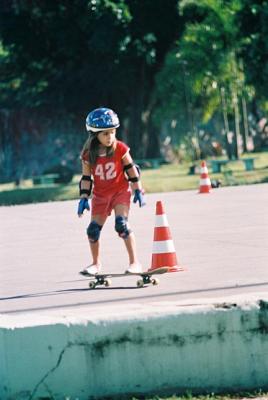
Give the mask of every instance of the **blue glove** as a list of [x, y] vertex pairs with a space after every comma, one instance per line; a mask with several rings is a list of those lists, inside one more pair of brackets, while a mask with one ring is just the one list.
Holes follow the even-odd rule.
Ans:
[[135, 204], [138, 200], [139, 206], [140, 207], [142, 207], [146, 205], [146, 203], [144, 197], [144, 196], [141, 190], [137, 189], [136, 189], [134, 193], [134, 197], [133, 201]]
[[78, 206], [78, 216], [82, 216], [83, 213], [86, 208], [89, 212], [90, 208], [89, 203], [87, 198], [83, 198], [81, 199], [80, 200]]

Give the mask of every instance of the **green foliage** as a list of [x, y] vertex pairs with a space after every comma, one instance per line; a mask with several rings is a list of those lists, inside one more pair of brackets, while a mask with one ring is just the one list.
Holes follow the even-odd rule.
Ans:
[[[239, 141], [239, 124], [243, 137], [243, 147], [247, 146], [244, 130], [242, 115], [245, 111], [240, 104], [253, 104], [260, 91], [250, 78], [250, 72], [256, 71], [255, 66], [261, 56], [251, 59], [249, 50], [247, 53], [248, 57], [244, 57], [245, 42], [250, 48], [246, 25], [243, 33], [241, 35], [241, 27], [244, 23], [245, 11], [250, 4], [256, 15], [260, 13], [260, 7], [257, 7], [254, 1], [248, 0], [247, 5], [241, 0], [182, 0], [180, 4], [180, 12], [186, 22], [182, 36], [167, 56], [164, 66], [157, 76], [155, 93], [157, 100], [157, 107], [154, 111], [154, 118], [159, 122], [164, 118], [166, 135], [170, 135], [175, 143], [191, 143], [194, 139], [199, 147], [200, 145], [198, 135], [198, 130], [204, 127], [211, 129], [208, 125], [214, 124], [213, 131], [219, 131], [216, 141], [222, 141], [222, 145], [225, 146], [226, 138], [220, 138], [219, 132], [224, 131], [226, 136], [229, 130], [235, 131], [235, 142]], [[267, 38], [266, 26], [262, 26], [263, 36]], [[253, 45], [252, 52], [256, 51], [253, 39], [249, 42]], [[256, 106], [252, 111], [257, 119]], [[263, 89], [267, 87], [267, 78], [265, 85], [262, 78]], [[263, 55], [260, 45], [257, 50]], [[257, 82], [256, 72], [253, 80]], [[263, 103], [263, 111], [267, 103]], [[267, 98], [267, 89], [266, 94], [263, 98]], [[216, 140], [212, 136], [211, 141]]]
[[[1, 63], [1, 74], [4, 78], [6, 90], [6, 99], [8, 107], [16, 108], [21, 104], [31, 107], [45, 105], [72, 110], [88, 108], [88, 104], [96, 104], [96, 95], [98, 105], [107, 101], [117, 104], [125, 104], [125, 97], [129, 95], [129, 88], [136, 89], [138, 77], [142, 68], [148, 79], [156, 65], [161, 61], [170, 43], [174, 38], [176, 18], [170, 17], [176, 3], [172, 1], [163, 8], [163, 0], [152, 2], [123, 1], [97, 0], [87, 2], [62, 0], [61, 2], [35, 2], [34, 6], [26, 0], [0, 11], [0, 19], [2, 43], [9, 56], [5, 64]], [[160, 16], [169, 23], [169, 28], [164, 30], [158, 23]], [[148, 84], [146, 79], [143, 83]]]
[[[60, 113], [66, 112], [68, 118], [78, 114], [81, 119], [93, 107], [107, 105], [120, 111], [120, 117], [128, 127], [129, 137], [128, 141], [134, 153], [138, 151], [145, 152], [146, 148], [140, 149], [139, 143], [143, 141], [150, 145], [151, 135], [148, 142], [145, 136], [149, 135], [147, 126], [150, 122], [150, 117], [144, 120], [144, 113], [149, 116], [153, 102], [152, 94], [155, 72], [160, 69], [166, 53], [180, 31], [179, 17], [177, 7], [177, 0], [166, 1], [162, 0], [146, 0], [142, 2], [129, 0], [94, 0], [86, 2], [62, 0], [58, 2], [34, 2], [33, 4], [24, 0], [17, 3], [8, 4], [0, 10], [0, 35], [4, 49], [9, 53], [6, 62], [0, 61], [0, 73], [3, 78], [3, 85], [0, 100], [5, 108], [16, 110], [24, 107], [39, 109], [41, 113], [47, 112], [57, 118]], [[157, 128], [150, 130], [157, 146]], [[154, 152], [159, 151], [158, 145]]]
[[[19, 2], [15, 9], [11, 8], [0, 14], [2, 27], [2, 39], [5, 47], [9, 53], [9, 61], [6, 67], [9, 69], [9, 74], [3, 74], [10, 90], [8, 106], [13, 108], [22, 103], [30, 107], [44, 105], [55, 106], [59, 108], [75, 109], [80, 108], [82, 99], [88, 101], [89, 97], [96, 93], [95, 87], [98, 82], [97, 76], [104, 76], [115, 71], [115, 58], [120, 54], [120, 43], [125, 36], [124, 28], [130, 17], [127, 7], [123, 1], [115, 3], [111, 1], [102, 0], [86, 2], [76, 0], [71, 3], [67, 1], [44, 3], [30, 3], [25, 1]], [[112, 80], [107, 87], [110, 93], [114, 89]], [[100, 85], [98, 90], [102, 91], [104, 86]], [[10, 85], [15, 81], [16, 85]], [[98, 29], [99, 25], [103, 29]]]
[[267, 0], [242, 0], [240, 10], [235, 16], [235, 22], [237, 25], [237, 36], [241, 44], [240, 53], [244, 61], [244, 65], [247, 81], [256, 88], [256, 90], [267, 112], [268, 110], [265, 105], [265, 100], [267, 99], [268, 85], [268, 60], [267, 56], [268, 52], [268, 22], [268, 4]]

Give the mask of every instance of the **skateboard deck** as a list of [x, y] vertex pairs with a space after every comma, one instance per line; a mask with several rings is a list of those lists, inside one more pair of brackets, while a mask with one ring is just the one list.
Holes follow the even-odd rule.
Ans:
[[136, 281], [137, 287], [142, 287], [146, 284], [159, 285], [159, 279], [153, 277], [153, 275], [157, 275], [167, 273], [169, 268], [167, 267], [163, 267], [150, 271], [146, 271], [138, 273], [114, 273], [92, 274], [88, 274], [81, 270], [80, 274], [90, 279], [88, 288], [93, 289], [98, 285], [107, 287], [111, 286], [112, 282], [111, 278], [137, 276], [141, 277]]

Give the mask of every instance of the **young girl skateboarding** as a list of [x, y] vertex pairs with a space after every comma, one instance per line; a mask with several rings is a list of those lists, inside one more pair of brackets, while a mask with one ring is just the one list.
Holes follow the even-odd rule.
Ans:
[[91, 221], [87, 229], [87, 234], [90, 246], [92, 257], [92, 264], [83, 270], [81, 274], [95, 274], [99, 273], [102, 267], [100, 257], [100, 247], [99, 240], [102, 228], [108, 216], [114, 211], [115, 219], [115, 230], [124, 241], [128, 253], [129, 261], [129, 265], [126, 270], [126, 273], [134, 273], [141, 272], [142, 268], [137, 258], [135, 241], [135, 237], [128, 224], [128, 219], [132, 189], [134, 192], [134, 203], [138, 202], [140, 207], [145, 205], [144, 197], [138, 169], [133, 162], [130, 153], [129, 147], [124, 143], [116, 139], [116, 130], [120, 124], [117, 114], [112, 110], [108, 108], [99, 108], [90, 112], [86, 119], [86, 128], [89, 132], [89, 137], [84, 146], [81, 154], [82, 164], [82, 175], [79, 186], [80, 192], [80, 199], [78, 207], [78, 216], [81, 217], [85, 209], [90, 210], [89, 199], [92, 191], [91, 212]]

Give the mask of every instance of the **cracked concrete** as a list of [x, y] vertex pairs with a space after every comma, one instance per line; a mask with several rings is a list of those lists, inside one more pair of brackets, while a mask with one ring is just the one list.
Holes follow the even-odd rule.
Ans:
[[106, 318], [105, 312], [90, 316], [79, 316], [77, 320], [72, 316], [63, 315], [51, 325], [42, 324], [41, 316], [29, 326], [20, 327], [22, 321], [18, 320], [11, 326], [10, 316], [5, 328], [2, 320], [0, 332], [0, 350], [6, 362], [1, 362], [0, 398], [4, 400], [17, 398], [30, 400], [48, 397], [59, 400], [69, 396], [83, 400], [110, 396], [137, 395], [141, 394], [182, 392], [187, 389], [196, 392], [204, 391], [257, 389], [267, 387], [268, 354], [268, 338], [266, 327], [268, 322], [267, 309], [268, 299], [263, 296], [261, 301], [255, 299], [245, 302], [238, 298], [223, 302], [215, 301], [204, 305], [186, 306], [170, 303], [153, 314], [154, 304], [149, 311], [137, 305], [131, 316], [131, 310], [120, 318], [114, 308], [114, 317]]

